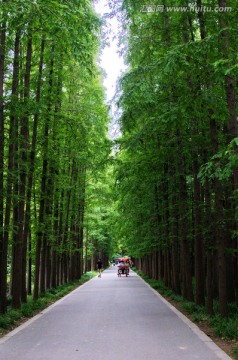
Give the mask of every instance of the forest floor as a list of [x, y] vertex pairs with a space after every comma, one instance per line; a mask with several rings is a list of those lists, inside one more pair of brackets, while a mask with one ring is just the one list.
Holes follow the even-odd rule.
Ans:
[[226, 354], [232, 358], [232, 359], [237, 360], [237, 357], [234, 357], [233, 352], [233, 348], [237, 347], [238, 349], [238, 340], [230, 340], [222, 338], [216, 335], [210, 324], [209, 324], [207, 320], [196, 322], [192, 319], [192, 315], [187, 312], [182, 306], [181, 303], [178, 302], [164, 295], [162, 295], [166, 300], [191, 321], [195, 323], [199, 328], [202, 331], [210, 338], [211, 338], [213, 342], [223, 350]]

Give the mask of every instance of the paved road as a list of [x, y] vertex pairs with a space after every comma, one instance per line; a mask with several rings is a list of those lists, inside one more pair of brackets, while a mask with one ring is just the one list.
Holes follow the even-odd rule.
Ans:
[[145, 360], [216, 360], [221, 359], [226, 360], [231, 359], [193, 324], [164, 300], [132, 271], [129, 277], [117, 277], [115, 266], [103, 272], [102, 278], [94, 278], [59, 301], [0, 340], [0, 360], [105, 360], [122, 359]]

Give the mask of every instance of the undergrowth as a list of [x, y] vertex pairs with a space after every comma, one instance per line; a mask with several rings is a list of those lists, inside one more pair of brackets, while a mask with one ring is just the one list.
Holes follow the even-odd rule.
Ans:
[[[198, 323], [203, 321], [207, 321], [212, 328], [215, 334], [221, 338], [227, 340], [231, 340], [238, 341], [238, 308], [237, 304], [233, 303], [228, 305], [228, 317], [224, 318], [219, 314], [218, 309], [218, 302], [214, 300], [214, 315], [207, 315], [205, 306], [198, 306], [194, 303], [186, 300], [180, 295], [175, 294], [172, 290], [167, 288], [161, 280], [157, 280], [151, 279], [140, 271], [135, 270], [140, 277], [142, 277], [152, 288], [156, 290], [162, 295], [178, 302], [187, 313], [191, 316], [193, 321]], [[233, 347], [233, 355], [235, 359], [238, 359], [238, 347]]]
[[32, 295], [28, 296], [27, 303], [22, 304], [21, 308], [16, 310], [11, 307], [11, 299], [8, 299], [8, 310], [6, 314], [0, 314], [0, 334], [7, 330], [9, 330], [13, 328], [16, 321], [19, 321], [24, 318], [29, 318], [33, 316], [50, 305], [64, 296], [76, 288], [92, 278], [96, 276], [97, 272], [88, 272], [82, 276], [80, 280], [62, 285], [56, 288], [48, 290], [35, 301], [33, 300]]

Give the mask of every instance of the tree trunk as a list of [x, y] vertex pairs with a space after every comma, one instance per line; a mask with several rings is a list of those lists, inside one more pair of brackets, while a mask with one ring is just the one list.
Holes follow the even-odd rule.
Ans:
[[46, 288], [50, 288], [51, 267], [52, 263], [50, 262], [52, 261], [51, 256], [51, 248], [53, 232], [52, 215], [53, 210], [52, 208], [54, 188], [54, 170], [51, 161], [51, 159], [49, 159], [48, 173], [46, 191], [45, 215], [45, 230], [44, 235], [45, 239], [44, 244], [45, 242], [45, 265], [46, 275], [45, 273]]
[[[47, 287], [51, 286], [56, 287], [57, 277], [58, 251], [57, 253], [56, 248], [58, 243], [58, 239], [59, 211], [59, 189], [55, 186], [56, 182], [54, 180], [59, 176], [59, 172], [55, 161], [53, 162], [50, 158], [49, 169], [49, 176], [50, 182], [48, 183], [49, 201], [49, 215], [54, 217], [49, 221], [51, 222], [50, 233], [52, 233], [52, 238], [50, 246], [48, 250], [49, 257], [47, 263]], [[63, 56], [61, 53], [60, 59], [58, 63], [58, 77], [56, 95], [54, 114], [53, 130], [52, 145], [51, 147], [55, 154], [58, 152], [55, 147], [56, 139], [56, 133], [57, 125], [59, 121], [59, 115], [61, 107], [62, 78], [63, 60]]]
[[88, 225], [86, 227], [86, 233], [85, 246], [84, 261], [84, 271], [82, 272], [86, 273], [88, 270], [87, 263], [88, 265], [87, 257], [88, 259], [88, 242], [89, 238], [88, 233], [89, 232]]
[[[26, 241], [29, 237], [30, 227], [30, 217], [31, 219], [30, 213], [32, 193], [33, 178], [35, 163], [35, 157], [36, 145], [38, 125], [38, 119], [39, 115], [37, 110], [34, 115], [33, 131], [32, 136], [31, 148], [30, 157], [30, 161], [28, 177], [28, 181], [26, 201], [26, 208], [24, 226], [24, 237]], [[45, 40], [43, 37], [41, 43], [40, 57], [38, 73], [37, 87], [36, 92], [36, 104], [39, 104], [40, 100], [41, 92], [42, 74], [43, 70], [43, 62], [44, 54]], [[28, 264], [28, 278], [31, 282], [31, 277], [29, 273], [31, 272], [30, 268], [30, 264]], [[31, 287], [29, 280], [28, 282], [28, 294]], [[29, 263], [31, 263], [31, 259], [29, 257]]]
[[[21, 123], [21, 135], [22, 143], [20, 143], [21, 155], [20, 178], [20, 189], [19, 193], [20, 197], [19, 208], [19, 222], [18, 235], [20, 246], [22, 246], [22, 255], [21, 278], [21, 298], [23, 302], [27, 301], [26, 271], [27, 258], [27, 238], [25, 238], [24, 233], [25, 207], [26, 201], [27, 179], [28, 158], [29, 138], [29, 129], [28, 122], [29, 112], [28, 109], [22, 118]], [[25, 75], [24, 82], [24, 101], [26, 110], [28, 106], [28, 102], [30, 95], [30, 81], [31, 69], [32, 47], [32, 35], [30, 30], [27, 46], [26, 65]]]
[[57, 265], [58, 265], [57, 270], [57, 281], [58, 279], [57, 285], [61, 284], [63, 283], [62, 272], [62, 265], [63, 249], [64, 225], [63, 213], [65, 212], [64, 207], [64, 195], [65, 191], [63, 190], [62, 190], [60, 195], [59, 208], [59, 227], [58, 240], [58, 244], [57, 248], [59, 252], [58, 256], [58, 260]]
[[6, 23], [7, 22], [3, 21], [0, 30], [0, 313], [5, 313], [7, 309], [6, 299], [7, 285], [7, 260], [8, 242], [4, 237], [3, 228], [4, 230], [3, 223], [4, 219], [3, 215], [4, 209], [4, 143], [5, 139], [4, 130], [4, 102], [3, 98], [4, 94], [4, 74], [5, 54], [6, 32]]
[[72, 164], [70, 164], [69, 163], [68, 174], [70, 181], [70, 187], [68, 191], [67, 189], [66, 196], [65, 218], [62, 236], [62, 240], [61, 247], [62, 245], [61, 265], [61, 275], [62, 281], [63, 283], [67, 282], [68, 274], [68, 253], [66, 247], [68, 235], [69, 222], [70, 206], [72, 193], [73, 175], [75, 170], [75, 161], [73, 158]]
[[163, 215], [163, 224], [164, 230], [163, 232], [165, 248], [164, 249], [164, 280], [165, 286], [170, 287], [171, 285], [171, 275], [170, 271], [171, 271], [170, 257], [170, 253], [169, 232], [169, 213], [168, 208], [169, 210], [168, 197], [168, 167], [167, 163], [164, 167], [163, 186], [162, 184], [163, 192], [163, 204], [164, 202], [163, 210], [164, 214]]
[[[213, 286], [214, 273], [213, 275], [214, 250], [213, 250], [215, 242], [214, 236], [211, 230], [212, 219], [211, 204], [211, 191], [209, 181], [207, 178], [205, 181], [205, 190], [204, 195], [205, 199], [204, 204], [205, 202], [205, 211], [204, 211], [206, 231], [207, 232], [206, 241], [206, 246], [207, 252], [206, 250], [207, 255], [206, 260], [206, 293], [207, 297], [206, 306], [206, 312], [209, 314], [213, 314]], [[206, 153], [205, 155], [205, 159], [207, 159]]]
[[202, 40], [205, 39], [206, 35], [206, 29], [204, 15], [202, 8], [203, 9], [202, 1], [201, 0], [197, 0], [197, 8], [199, 9], [198, 14], [199, 25], [200, 31], [200, 35]]
[[30, 295], [32, 294], [32, 255], [31, 257], [32, 246], [31, 231], [29, 231], [28, 236], [28, 251], [29, 255], [28, 260], [27, 280], [27, 294]]
[[[11, 120], [10, 120], [13, 126], [14, 137], [15, 143], [14, 141], [12, 152], [14, 157], [13, 160], [13, 168], [15, 173], [15, 177], [13, 190], [14, 194], [13, 207], [13, 234], [12, 257], [12, 267], [11, 288], [11, 292], [13, 301], [12, 306], [15, 308], [20, 308], [21, 304], [22, 266], [22, 238], [18, 238], [20, 224], [19, 220], [20, 212], [20, 200], [18, 200], [20, 196], [20, 189], [18, 173], [19, 169], [19, 157], [18, 126], [19, 128], [17, 115], [13, 112]], [[15, 47], [16, 54], [14, 54], [14, 76], [12, 85], [13, 99], [12, 98], [13, 103], [17, 101], [18, 76], [20, 68], [19, 56], [20, 50], [20, 32], [16, 32]], [[24, 196], [23, 199], [24, 202]]]
[[[213, 289], [214, 285], [213, 282], [214, 278], [213, 273], [213, 263], [214, 259], [213, 252], [213, 248], [215, 243], [213, 234], [210, 230], [211, 225], [212, 221], [211, 202], [211, 192], [210, 185], [208, 179], [206, 179], [204, 189], [204, 201], [205, 207], [204, 211], [205, 221], [204, 220], [207, 235], [206, 240], [207, 255], [206, 260], [206, 293], [207, 297], [206, 306], [206, 310], [208, 314], [213, 314]], [[201, 40], [205, 39], [207, 35], [206, 30], [206, 25], [203, 11], [202, 9], [203, 5], [201, 0], [197, 0], [198, 15], [200, 34]], [[206, 163], [207, 161], [207, 152], [205, 148], [203, 151], [203, 162]]]
[[83, 265], [82, 259], [83, 251], [83, 231], [84, 227], [83, 226], [84, 222], [85, 202], [85, 196], [86, 176], [86, 168], [82, 168], [81, 167], [80, 172], [81, 192], [79, 200], [78, 213], [78, 231], [77, 246], [76, 275], [78, 279], [80, 279], [82, 275]]
[[180, 199], [179, 204], [179, 209], [181, 232], [181, 250], [182, 272], [183, 294], [184, 298], [190, 301], [193, 301], [193, 293], [192, 282], [191, 265], [190, 250], [187, 235], [188, 237], [187, 230], [187, 203], [186, 205], [187, 197], [187, 193], [185, 173], [185, 161], [184, 156], [182, 153], [183, 150], [181, 133], [178, 130], [178, 145], [181, 152], [179, 172], [179, 195]]
[[44, 225], [44, 230], [42, 234], [42, 243], [40, 261], [40, 291], [42, 294], [45, 293], [46, 287], [46, 269], [47, 247], [47, 238], [48, 234], [46, 232], [48, 228], [47, 224], [49, 220], [49, 200], [47, 196], [50, 196], [48, 190], [48, 186], [51, 182], [49, 171], [49, 161], [48, 157], [49, 157], [48, 153], [49, 149], [49, 135], [50, 117], [52, 106], [53, 79], [54, 65], [54, 61], [53, 56], [54, 46], [52, 49], [52, 58], [50, 64], [49, 79], [48, 102], [47, 115], [46, 115], [44, 131], [44, 145], [43, 156], [42, 177], [41, 196], [42, 202], [41, 200], [42, 208], [39, 210], [42, 212], [41, 217], [41, 222], [39, 222], [40, 226]]
[[[219, 301], [219, 310], [222, 316], [226, 316], [228, 311], [227, 306], [227, 293], [226, 289], [227, 285], [226, 281], [227, 277], [226, 272], [226, 260], [225, 256], [226, 242], [226, 238], [224, 233], [223, 224], [223, 205], [222, 190], [221, 183], [219, 179], [215, 179], [215, 193], [216, 215], [216, 228], [217, 250], [218, 279]], [[218, 150], [218, 143], [217, 136], [216, 123], [214, 119], [210, 119], [210, 127], [211, 139], [213, 154], [217, 154]]]
[[[194, 246], [195, 268], [195, 295], [196, 305], [204, 305], [205, 301], [205, 296], [204, 267], [203, 260], [204, 256], [203, 251], [203, 238], [201, 224], [201, 200], [200, 195], [201, 197], [201, 192], [200, 183], [198, 177], [199, 170], [198, 157], [198, 152], [196, 144], [195, 146], [193, 156], [193, 166], [194, 188], [193, 205], [194, 227]], [[193, 130], [195, 131], [194, 135], [198, 135], [196, 129]]]
[[178, 217], [177, 200], [177, 185], [175, 175], [175, 168], [173, 163], [171, 160], [170, 169], [170, 174], [171, 194], [171, 216], [170, 214], [171, 221], [171, 225], [172, 247], [172, 287], [176, 294], [180, 294], [181, 292], [180, 281], [180, 277], [179, 254], [179, 245], [178, 226], [177, 221]]
[[[15, 174], [14, 174], [17, 151], [17, 138], [18, 136], [16, 115], [14, 114], [12, 109], [10, 116], [9, 142], [8, 159], [8, 173], [7, 180], [6, 203], [5, 212], [4, 235], [4, 243], [5, 251], [7, 252], [9, 238], [10, 224], [11, 205], [12, 199], [12, 192], [13, 184], [17, 181], [13, 179]], [[20, 32], [18, 31], [15, 38], [14, 55], [13, 68], [12, 91], [12, 101], [17, 102], [18, 91], [19, 73], [19, 58], [20, 36]], [[1, 283], [7, 290], [7, 259], [5, 259], [5, 270], [3, 269], [1, 273]], [[1, 294], [2, 301], [6, 303], [6, 293], [3, 289], [4, 294]]]
[[58, 283], [58, 278], [59, 274], [58, 273], [58, 265], [59, 257], [57, 249], [56, 249], [59, 245], [59, 190], [57, 189], [55, 190], [54, 203], [54, 218], [53, 233], [53, 237], [54, 241], [52, 251], [52, 257], [51, 276], [51, 287], [56, 288], [56, 287]]
[[48, 154], [48, 146], [49, 124], [49, 119], [51, 107], [51, 96], [53, 81], [53, 75], [54, 61], [52, 57], [50, 64], [49, 79], [49, 89], [48, 93], [49, 98], [48, 109], [45, 122], [44, 135], [44, 142], [43, 159], [41, 181], [40, 200], [40, 204], [38, 224], [39, 228], [37, 233], [36, 248], [35, 272], [34, 291], [34, 300], [37, 300], [39, 296], [39, 287], [41, 293], [45, 293], [45, 267], [46, 245], [46, 241], [43, 229], [45, 217], [45, 206], [46, 186], [47, 182], [48, 160], [47, 158]]

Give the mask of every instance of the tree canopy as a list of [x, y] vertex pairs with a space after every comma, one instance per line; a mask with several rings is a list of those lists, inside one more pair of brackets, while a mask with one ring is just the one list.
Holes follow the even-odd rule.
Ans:
[[[0, 165], [1, 186], [0, 193], [0, 312], [7, 312], [7, 297], [10, 292], [13, 307], [18, 308], [32, 290], [35, 299], [47, 289], [72, 280], [80, 278], [83, 270], [83, 257], [85, 217], [85, 210], [94, 212], [88, 205], [90, 186], [100, 187], [100, 177], [106, 167], [108, 156], [110, 152], [110, 142], [107, 135], [109, 117], [102, 84], [102, 75], [96, 63], [100, 44], [101, 20], [94, 12], [91, 2], [74, 0], [65, 1], [2, 1], [1, 2], [0, 85], [0, 134], [1, 138]], [[107, 236], [101, 231], [98, 236]], [[9, 280], [11, 276], [11, 285], [9, 290]], [[105, 258], [109, 255], [105, 249]]]
[[121, 136], [112, 142], [108, 137], [110, 115], [102, 84], [103, 75], [97, 63], [102, 25], [89, 0], [45, 1], [18, 1], [0, 0], [0, 147], [0, 312], [5, 314], [9, 295], [14, 308], [19, 308], [31, 292], [35, 300], [48, 289], [81, 277], [82, 273], [94, 269], [98, 256], [106, 267], [113, 253], [133, 256], [136, 267], [153, 278], [163, 280], [165, 285], [188, 300], [195, 300], [197, 305], [206, 305], [208, 314], [213, 312], [214, 300], [218, 300], [220, 313], [226, 317], [229, 303], [237, 301], [238, 289], [238, 247], [237, 196], [238, 192], [237, 121], [237, 0], [218, 0], [189, 2], [177, 0], [154, 0], [148, 5], [142, 1], [122, 0], [109, 2], [113, 13], [119, 14], [123, 29], [121, 36], [128, 68], [120, 79], [119, 88], [120, 127]]
[[118, 104], [122, 109], [121, 123], [122, 137], [117, 141], [119, 149], [115, 167], [117, 182], [119, 222], [117, 226], [129, 252], [137, 258], [137, 266], [151, 277], [163, 279], [166, 285], [190, 300], [195, 298], [197, 305], [206, 303], [208, 313], [213, 312], [213, 300], [218, 298], [220, 313], [225, 316], [227, 312], [227, 304], [237, 298], [237, 116], [237, 45], [236, 41], [237, 29], [237, 9], [235, 1], [211, 1], [208, 8], [204, 1], [197, 1], [193, 3], [169, 0], [160, 2], [152, 1], [150, 6], [138, 1], [127, 0], [115, 5], [121, 6], [127, 48], [126, 57], [128, 64], [128, 70], [121, 79], [121, 96]]

